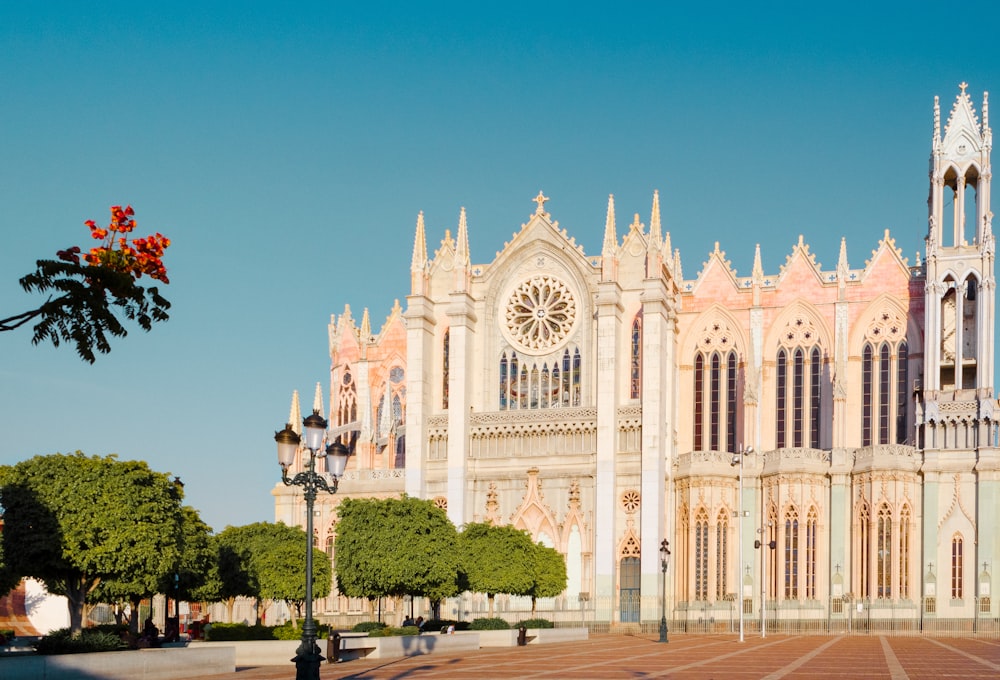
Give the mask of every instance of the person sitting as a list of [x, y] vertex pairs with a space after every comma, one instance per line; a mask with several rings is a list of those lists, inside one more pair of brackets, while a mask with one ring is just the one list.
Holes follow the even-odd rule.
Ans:
[[424, 632], [424, 620], [422, 616], [418, 616], [414, 624], [418, 629], [420, 633]]
[[404, 627], [410, 627], [416, 625], [413, 619], [409, 616], [407, 616], [402, 622], [401, 626]]

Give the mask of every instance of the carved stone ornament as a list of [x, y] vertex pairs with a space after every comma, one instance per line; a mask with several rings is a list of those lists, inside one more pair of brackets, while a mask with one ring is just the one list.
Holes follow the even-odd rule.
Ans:
[[502, 328], [506, 337], [516, 348], [528, 353], [537, 354], [555, 349], [568, 339], [577, 321], [577, 303], [572, 293], [565, 283], [550, 275], [537, 275], [523, 282], [514, 289], [507, 302], [505, 314], [505, 323]]

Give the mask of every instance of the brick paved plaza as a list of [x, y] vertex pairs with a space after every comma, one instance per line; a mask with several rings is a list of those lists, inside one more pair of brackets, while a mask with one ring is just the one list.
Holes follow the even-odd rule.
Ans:
[[[747, 637], [743, 644], [731, 636], [676, 636], [667, 644], [659, 644], [654, 637], [594, 635], [587, 641], [488, 650], [459, 654], [437, 654], [391, 660], [360, 660], [322, 666], [321, 679], [352, 678], [378, 680], [426, 678], [440, 680], [489, 680], [495, 678], [543, 678], [606, 679], [665, 678], [709, 680], [713, 678], [761, 679], [794, 678], [885, 678], [895, 680], [926, 678], [1000, 678], [1000, 640], [993, 638], [890, 636], [791, 636]], [[231, 674], [207, 676], [202, 680], [275, 680], [294, 677], [294, 666], [243, 669]]]

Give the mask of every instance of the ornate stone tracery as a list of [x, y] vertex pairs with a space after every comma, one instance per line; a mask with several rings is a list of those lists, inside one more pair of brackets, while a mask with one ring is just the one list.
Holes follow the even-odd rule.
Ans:
[[515, 288], [508, 299], [505, 315], [506, 324], [502, 329], [510, 342], [522, 351], [533, 353], [545, 352], [557, 348], [569, 337], [577, 321], [577, 303], [571, 291], [563, 281], [550, 275], [539, 275], [525, 281]]

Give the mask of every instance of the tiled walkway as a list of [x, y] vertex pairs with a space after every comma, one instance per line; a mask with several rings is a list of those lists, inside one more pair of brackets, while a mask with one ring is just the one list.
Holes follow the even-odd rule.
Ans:
[[[587, 641], [498, 649], [458, 654], [438, 654], [390, 660], [359, 660], [322, 666], [321, 680], [348, 678], [379, 680], [406, 680], [422, 678], [441, 680], [491, 680], [495, 678], [568, 678], [586, 680], [659, 678], [709, 680], [715, 678], [735, 679], [824, 678], [843, 680], [856, 678], [902, 680], [909, 679], [1000, 678], [1000, 640], [983, 638], [935, 637], [789, 636], [749, 637], [741, 644], [734, 637], [678, 635], [665, 645], [647, 637], [594, 635]], [[293, 664], [287, 666], [243, 669], [231, 674], [205, 676], [202, 680], [275, 680], [295, 677]]]

